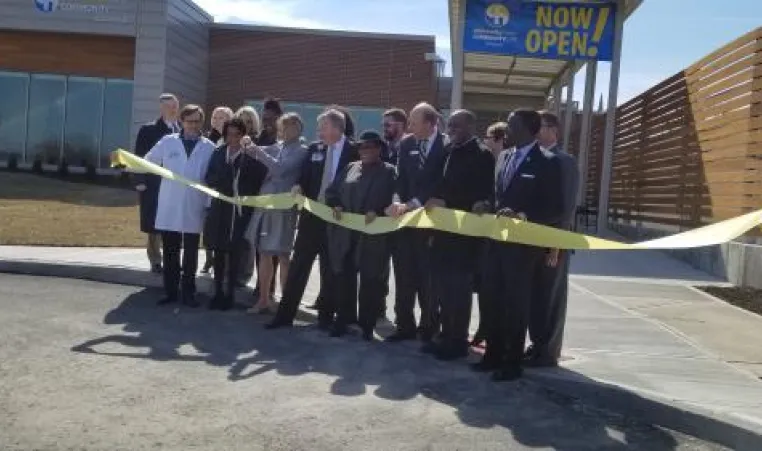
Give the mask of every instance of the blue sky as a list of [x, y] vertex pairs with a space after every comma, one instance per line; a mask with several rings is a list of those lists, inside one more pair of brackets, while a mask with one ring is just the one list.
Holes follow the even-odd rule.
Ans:
[[[633, 97], [658, 82], [674, 74], [717, 48], [762, 24], [762, 0], [644, 0], [641, 8], [626, 22], [620, 82], [620, 103]], [[450, 57], [447, 0], [194, 0], [213, 15], [217, 21], [224, 21], [278, 26], [410, 34], [436, 35], [438, 53], [449, 61]], [[609, 68], [607, 63], [600, 63], [598, 75], [597, 92], [606, 94], [608, 90]], [[575, 90], [575, 97], [581, 98], [583, 88], [581, 71]]]

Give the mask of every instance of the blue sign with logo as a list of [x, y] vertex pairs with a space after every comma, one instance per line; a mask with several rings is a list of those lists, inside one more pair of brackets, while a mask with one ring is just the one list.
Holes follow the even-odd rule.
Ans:
[[518, 0], [467, 0], [463, 44], [463, 51], [468, 52], [485, 53], [553, 59], [572, 60], [584, 59], [589, 60], [612, 61], [613, 53], [615, 3], [573, 3], [541, 2]]
[[33, 0], [35, 5], [36, 9], [42, 12], [51, 12], [55, 11], [58, 7], [58, 0]]

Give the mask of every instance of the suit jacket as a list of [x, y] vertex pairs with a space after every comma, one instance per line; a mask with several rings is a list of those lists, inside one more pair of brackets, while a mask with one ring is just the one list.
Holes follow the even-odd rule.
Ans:
[[561, 176], [561, 166], [558, 158], [551, 153], [542, 151], [536, 143], [530, 150], [507, 185], [503, 186], [500, 179], [504, 169], [515, 149], [506, 150], [501, 155], [495, 171], [495, 183], [496, 187], [494, 205], [495, 211], [505, 208], [526, 214], [529, 221], [553, 227], [562, 227], [564, 218], [564, 191]]
[[[242, 152], [231, 164], [227, 160], [227, 145], [222, 145], [212, 154], [204, 182], [208, 186], [227, 196], [234, 196], [236, 191], [239, 196], [251, 196], [258, 195], [267, 173], [267, 168], [260, 162]], [[204, 230], [204, 243], [207, 248], [224, 251], [228, 251], [232, 240], [233, 224], [238, 224], [238, 227], [245, 227], [248, 219], [251, 215], [251, 207], [242, 207], [240, 212], [230, 203], [217, 199], [212, 199], [205, 223]], [[233, 189], [237, 177], [237, 183], [236, 190]]]
[[[457, 146], [452, 143], [447, 145], [447, 156], [442, 175], [436, 185], [433, 197], [444, 200], [446, 208], [470, 212], [476, 202], [490, 201], [494, 190], [492, 179], [495, 163], [493, 154], [475, 138]], [[439, 261], [458, 267], [463, 271], [474, 272], [477, 268], [482, 246], [482, 239], [439, 231], [434, 231], [433, 236], [432, 256]]]
[[[378, 216], [383, 216], [385, 208], [391, 204], [395, 189], [396, 170], [393, 165], [383, 162], [367, 166], [358, 161], [351, 163], [338, 175], [326, 191], [326, 204], [332, 207], [340, 206], [347, 213], [365, 214], [372, 211]], [[373, 235], [355, 231], [338, 225], [329, 224], [327, 230], [329, 258], [333, 272], [341, 272], [348, 252], [352, 249], [352, 243], [355, 243], [353, 259], [355, 263], [355, 267], [371, 274], [381, 274], [385, 270], [389, 256], [388, 238], [386, 234]]]
[[[308, 146], [307, 155], [301, 169], [301, 175], [298, 182], [305, 197], [313, 200], [317, 200], [320, 190], [322, 178], [323, 170], [326, 160], [327, 147], [322, 142], [313, 142]], [[299, 227], [299, 233], [323, 233], [324, 222], [315, 216], [303, 210], [300, 212]], [[335, 178], [339, 176], [349, 163], [359, 160], [359, 154], [357, 149], [357, 145], [348, 138], [345, 138], [345, 142], [336, 172]]]
[[417, 141], [413, 135], [407, 135], [400, 143], [400, 151], [398, 159], [398, 168], [397, 191], [401, 202], [406, 203], [416, 197], [423, 205], [431, 197], [438, 181], [442, 174], [446, 157], [446, 152], [444, 144], [444, 136], [438, 132], [428, 154], [425, 166], [420, 169]]
[[[158, 202], [159, 189], [161, 182], [161, 177], [153, 174], [136, 174], [133, 178], [135, 185], [146, 184], [146, 191], [139, 192], [140, 212], [140, 228], [143, 233], [155, 233], [155, 221]], [[155, 122], [142, 125], [138, 132], [135, 145], [134, 152], [138, 157], [144, 157], [159, 141], [163, 137], [172, 133], [172, 131], [160, 117]]]
[[566, 152], [557, 145], [556, 145], [547, 150], [558, 158], [561, 166], [561, 172], [562, 184], [564, 192], [564, 218], [562, 224], [563, 228], [571, 230], [574, 225], [574, 218], [576, 210], [578, 189], [579, 189], [579, 171], [576, 158], [572, 155]]

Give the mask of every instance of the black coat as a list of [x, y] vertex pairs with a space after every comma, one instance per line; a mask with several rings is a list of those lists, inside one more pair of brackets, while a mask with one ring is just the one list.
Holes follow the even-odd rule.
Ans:
[[[305, 197], [316, 201], [319, 195], [322, 178], [322, 174], [326, 159], [326, 146], [320, 142], [313, 142], [308, 147], [308, 155], [303, 164], [299, 184]], [[324, 233], [324, 222], [315, 216], [305, 211], [300, 212], [299, 227], [299, 234], [306, 234], [312, 236]], [[336, 172], [337, 178], [347, 166], [351, 162], [359, 160], [358, 146], [347, 137], [345, 142]], [[316, 236], [315, 239], [321, 239]]]
[[[227, 196], [235, 196], [233, 187], [236, 172], [238, 175], [238, 196], [257, 196], [267, 174], [267, 168], [259, 161], [243, 153], [238, 156], [231, 165], [227, 161], [227, 145], [222, 145], [214, 153], [210, 161], [205, 183], [209, 187]], [[242, 207], [240, 215], [233, 204], [217, 199], [212, 199], [204, 227], [204, 241], [206, 248], [219, 251], [229, 251], [233, 238], [233, 231], [238, 236], [243, 236], [253, 210], [249, 207]]]
[[509, 208], [516, 212], [524, 213], [527, 217], [528, 221], [554, 227], [562, 227], [564, 220], [564, 192], [560, 159], [551, 153], [543, 152], [536, 143], [518, 167], [515, 174], [507, 186], [503, 186], [500, 179], [504, 173], [505, 165], [509, 164], [513, 151], [504, 151], [499, 157], [495, 172], [495, 181], [496, 187], [494, 205], [495, 211], [505, 208]]
[[[444, 200], [446, 208], [470, 212], [476, 202], [489, 202], [494, 192], [493, 177], [495, 169], [495, 162], [493, 154], [475, 138], [461, 145], [448, 144], [446, 151], [447, 155], [441, 176], [435, 186], [432, 197]], [[479, 264], [484, 240], [479, 238], [439, 231], [434, 231], [433, 236], [432, 256], [440, 262], [447, 262], [460, 268], [464, 271], [475, 271]]]
[[[140, 226], [141, 232], [148, 233], [156, 233], [155, 224], [156, 212], [158, 205], [159, 188], [161, 183], [161, 177], [156, 175], [148, 174], [139, 174], [134, 179], [136, 184], [146, 184], [146, 191], [139, 192], [140, 212]], [[135, 146], [135, 154], [140, 157], [144, 157], [156, 144], [163, 137], [173, 132], [160, 117], [157, 121], [141, 126], [138, 133]]]
[[412, 135], [405, 136], [400, 143], [397, 170], [398, 168], [397, 191], [402, 203], [406, 203], [414, 198], [418, 199], [421, 204], [425, 204], [431, 196], [437, 181], [441, 176], [446, 156], [446, 152], [444, 144], [444, 135], [438, 133], [428, 153], [425, 166], [420, 168], [418, 147], [416, 138]]

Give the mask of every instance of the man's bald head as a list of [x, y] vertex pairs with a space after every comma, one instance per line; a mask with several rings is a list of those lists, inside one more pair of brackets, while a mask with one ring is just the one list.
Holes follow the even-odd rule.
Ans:
[[448, 123], [448, 134], [452, 143], [457, 145], [462, 144], [469, 140], [473, 137], [476, 121], [476, 116], [472, 111], [460, 109], [451, 113]]
[[435, 132], [440, 116], [436, 109], [428, 103], [423, 102], [418, 104], [410, 111], [409, 118], [409, 131], [414, 134], [417, 139], [427, 139]]

